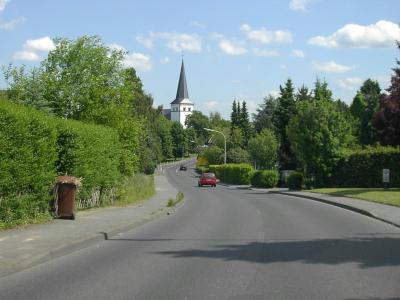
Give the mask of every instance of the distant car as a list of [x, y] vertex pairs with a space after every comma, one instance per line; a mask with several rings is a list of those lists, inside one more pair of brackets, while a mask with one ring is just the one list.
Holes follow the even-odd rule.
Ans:
[[218, 181], [214, 173], [203, 173], [200, 177], [199, 181], [198, 182], [198, 186], [208, 185], [211, 186], [215, 187]]
[[184, 165], [180, 165], [180, 169], [178, 170], [185, 171], [187, 170], [187, 167]]

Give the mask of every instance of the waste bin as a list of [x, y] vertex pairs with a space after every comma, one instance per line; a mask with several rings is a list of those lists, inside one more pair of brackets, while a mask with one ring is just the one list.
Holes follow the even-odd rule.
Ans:
[[56, 217], [64, 219], [70, 219], [75, 220], [75, 202], [76, 190], [79, 182], [77, 178], [72, 176], [59, 176], [56, 181], [54, 193], [55, 198], [54, 201], [54, 209]]

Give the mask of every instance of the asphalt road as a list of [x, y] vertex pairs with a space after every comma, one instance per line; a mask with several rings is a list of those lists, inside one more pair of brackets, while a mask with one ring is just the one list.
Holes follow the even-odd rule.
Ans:
[[168, 170], [168, 177], [171, 183], [185, 193], [185, 202], [174, 214], [165, 216], [114, 238], [12, 275], [0, 279], [0, 299], [387, 299], [400, 299], [400, 230], [382, 222], [336, 207], [304, 199], [224, 186], [198, 188], [194, 172], [190, 167], [187, 171]]

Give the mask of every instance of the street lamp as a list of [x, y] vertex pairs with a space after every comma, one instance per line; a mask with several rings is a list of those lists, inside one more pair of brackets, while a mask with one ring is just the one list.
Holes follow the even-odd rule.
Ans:
[[226, 164], [226, 138], [223, 132], [222, 132], [215, 130], [207, 128], [202, 128], [205, 130], [218, 133], [222, 134], [222, 135], [224, 139], [224, 164]]

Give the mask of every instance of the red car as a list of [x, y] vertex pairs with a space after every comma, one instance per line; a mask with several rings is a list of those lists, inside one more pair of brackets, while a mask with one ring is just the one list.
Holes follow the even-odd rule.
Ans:
[[217, 179], [214, 173], [203, 173], [200, 178], [198, 182], [198, 186], [209, 185], [215, 187], [216, 187], [217, 181]]

